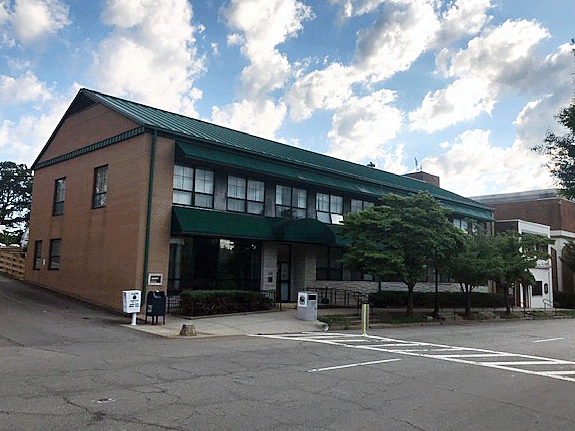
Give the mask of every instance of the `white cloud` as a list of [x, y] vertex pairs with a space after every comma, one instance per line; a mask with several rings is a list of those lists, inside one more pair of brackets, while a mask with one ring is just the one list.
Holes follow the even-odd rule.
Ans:
[[341, 108], [332, 117], [332, 128], [328, 135], [330, 143], [329, 151], [330, 155], [344, 159], [358, 162], [369, 161], [386, 158], [387, 152], [384, 143], [394, 138], [402, 126], [402, 112], [389, 104], [395, 100], [395, 93], [389, 90], [380, 90], [362, 98], [352, 97], [345, 102]]
[[484, 130], [468, 130], [458, 137], [452, 147], [445, 153], [439, 157], [427, 158], [423, 160], [422, 165], [423, 170], [440, 176], [442, 187], [465, 196], [475, 196], [497, 192], [510, 192], [551, 187], [552, 181], [548, 171], [544, 166], [545, 158], [527, 148], [518, 140], [509, 148], [493, 146], [490, 142], [490, 131]]
[[53, 95], [44, 105], [43, 113], [36, 115], [31, 114], [22, 116], [16, 121], [4, 120], [0, 126], [0, 148], [2, 152], [4, 160], [9, 160], [19, 163], [24, 163], [30, 166], [51, 135], [79, 89], [80, 85], [74, 83], [65, 95]]
[[385, 13], [381, 14], [373, 26], [367, 30], [359, 31], [356, 46], [356, 52], [357, 68], [363, 71], [366, 76], [371, 76], [373, 80], [380, 81], [393, 76], [396, 72], [407, 70], [420, 55], [426, 50], [435, 34], [440, 29], [440, 22], [430, 1], [404, 2], [396, 2], [393, 7], [389, 6]]
[[382, 4], [389, 0], [329, 0], [333, 4], [337, 4], [341, 7], [340, 15], [340, 19], [346, 19], [355, 16], [363, 15], [371, 12], [378, 8]]
[[283, 87], [291, 72], [291, 67], [286, 56], [279, 51], [276, 47], [288, 38], [293, 37], [303, 28], [303, 21], [315, 18], [311, 8], [296, 0], [233, 0], [221, 10], [224, 18], [229, 26], [241, 32], [228, 36], [228, 44], [240, 44], [243, 55], [251, 62], [242, 72], [241, 77], [247, 97], [253, 99], [265, 99], [270, 91]]
[[[556, 62], [558, 58], [550, 57], [544, 62], [536, 56], [535, 48], [540, 41], [548, 36], [548, 32], [537, 23], [530, 21], [508, 21], [471, 40], [466, 48], [452, 54], [444, 49], [438, 57], [439, 69], [443, 71], [446, 77], [455, 77], [456, 80], [444, 88], [427, 94], [419, 108], [410, 113], [411, 127], [418, 130], [435, 131], [451, 125], [474, 118], [482, 112], [490, 113], [494, 106], [507, 91], [518, 93], [527, 88], [538, 89], [539, 85], [525, 85], [526, 82], [547, 82], [547, 89], [555, 78], [547, 73], [551, 70], [546, 64]], [[555, 67], [555, 72], [565, 73], [564, 69]]]
[[487, 10], [492, 7], [491, 0], [455, 0], [442, 15], [442, 22], [441, 27], [435, 34], [431, 44], [435, 46], [445, 46], [459, 39], [464, 36], [477, 34], [490, 21], [492, 17], [487, 14]]
[[258, 101], [253, 101], [243, 100], [243, 101], [222, 107], [213, 107], [211, 121], [217, 124], [254, 135], [272, 140], [275, 140], [275, 134], [285, 119], [287, 109], [284, 103], [274, 104], [272, 100]]
[[3, 2], [0, 8], [0, 25], [4, 24], [8, 24], [9, 29], [4, 31], [4, 40], [15, 38], [22, 43], [27, 44], [38, 41], [51, 34], [55, 34], [59, 30], [70, 24], [69, 13], [69, 6], [59, 0], [16, 0], [11, 7]]
[[286, 102], [290, 105], [290, 114], [291, 118], [297, 121], [309, 118], [315, 110], [322, 109], [339, 109], [353, 94], [351, 87], [353, 83], [359, 81], [354, 69], [344, 66], [338, 63], [333, 63], [324, 69], [312, 72], [297, 80], [286, 93], [285, 98]]
[[409, 114], [409, 118], [412, 123], [412, 128], [432, 132], [443, 129], [464, 120], [471, 120], [482, 112], [490, 113], [495, 103], [494, 96], [491, 92], [490, 82], [477, 78], [459, 79], [445, 88], [426, 95], [419, 108]]
[[126, 96], [138, 101], [165, 109], [184, 113], [188, 115], [197, 115], [193, 104], [202, 97], [201, 91], [193, 86], [193, 79], [204, 71], [203, 59], [196, 54], [194, 32], [198, 29], [192, 25], [192, 8], [186, 0], [133, 0], [128, 2], [120, 0], [107, 0], [102, 15], [104, 22], [115, 27], [111, 35], [102, 41], [94, 55], [94, 64], [91, 72], [97, 87], [103, 91]]
[[0, 75], [0, 103], [10, 105], [36, 101], [39, 100], [45, 101], [51, 98], [51, 92], [31, 71], [27, 71], [24, 75], [15, 78], [10, 76]]
[[382, 6], [377, 19], [372, 26], [358, 32], [354, 61], [348, 65], [336, 63], [328, 65], [322, 70], [315, 70], [299, 77], [286, 94], [286, 100], [290, 106], [291, 118], [298, 121], [308, 118], [318, 109], [339, 109], [354, 92], [351, 87], [355, 84], [370, 85], [384, 80], [402, 71], [408, 70], [421, 55], [430, 49], [451, 43], [458, 38], [479, 32], [490, 19], [486, 12], [491, 6], [491, 0], [458, 0], [449, 4], [444, 13], [440, 12], [441, 3], [433, 0], [331, 0], [342, 7], [344, 18], [369, 13]]

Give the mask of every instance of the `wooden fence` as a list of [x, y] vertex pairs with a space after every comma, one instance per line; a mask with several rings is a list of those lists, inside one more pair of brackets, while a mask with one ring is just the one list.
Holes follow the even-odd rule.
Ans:
[[2, 273], [18, 279], [24, 279], [25, 271], [25, 255], [20, 247], [0, 247], [0, 273]]

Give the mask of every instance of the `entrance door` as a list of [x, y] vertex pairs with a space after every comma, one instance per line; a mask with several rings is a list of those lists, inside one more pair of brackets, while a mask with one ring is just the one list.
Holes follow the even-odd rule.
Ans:
[[277, 292], [280, 302], [289, 302], [291, 298], [291, 279], [290, 275], [291, 271], [290, 264], [290, 245], [282, 245], [278, 247], [277, 267], [278, 265], [277, 282]]

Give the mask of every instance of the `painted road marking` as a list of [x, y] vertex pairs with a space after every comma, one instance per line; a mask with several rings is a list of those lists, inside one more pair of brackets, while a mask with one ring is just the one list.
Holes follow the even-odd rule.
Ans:
[[539, 340], [533, 341], [533, 343], [537, 343], [546, 342], [555, 341], [564, 339], [564, 337], [558, 337], [560, 338], [555, 338]]
[[377, 364], [391, 362], [399, 361], [402, 359], [396, 358], [392, 358], [394, 359], [390, 359], [374, 361], [365, 362], [336, 366], [321, 368], [308, 370], [308, 373], [315, 372], [320, 372], [324, 371], [340, 369], [361, 366]]
[[[332, 333], [328, 334], [308, 333], [273, 335], [258, 334], [254, 336], [276, 339], [327, 344], [348, 348], [368, 350], [399, 355], [412, 356], [505, 370], [566, 381], [575, 382], [575, 362], [551, 358], [529, 355], [475, 348], [409, 341], [369, 335]], [[540, 366], [545, 366], [546, 369], [537, 371], [525, 368], [533, 365]], [[560, 365], [565, 368], [569, 365], [573, 370], [557, 369]], [[489, 358], [497, 359], [493, 361], [486, 360]], [[381, 363], [379, 360], [371, 363]], [[551, 339], [539, 341], [551, 341]], [[332, 366], [327, 369], [334, 369]]]

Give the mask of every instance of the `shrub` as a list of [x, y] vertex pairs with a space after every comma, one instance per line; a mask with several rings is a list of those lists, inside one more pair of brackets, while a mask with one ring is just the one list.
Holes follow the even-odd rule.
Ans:
[[554, 291], [553, 294], [555, 306], [562, 308], [566, 308], [575, 309], [575, 293], [567, 292]]
[[180, 301], [181, 313], [185, 315], [194, 316], [236, 313], [269, 310], [273, 308], [273, 301], [259, 292], [231, 290], [212, 290], [208, 291], [196, 290], [197, 291], [188, 290], [182, 292], [180, 296]]
[[[407, 291], [383, 291], [370, 294], [370, 302], [375, 307], [403, 307], [407, 305]], [[505, 307], [505, 299], [503, 295], [489, 293], [475, 292], [471, 292], [471, 306], [480, 308], [495, 307]], [[443, 308], [464, 308], [466, 300], [463, 292], [439, 292], [439, 305]], [[435, 296], [434, 292], [414, 292], [414, 307], [423, 308], [433, 308], [435, 303]]]

